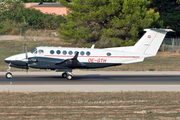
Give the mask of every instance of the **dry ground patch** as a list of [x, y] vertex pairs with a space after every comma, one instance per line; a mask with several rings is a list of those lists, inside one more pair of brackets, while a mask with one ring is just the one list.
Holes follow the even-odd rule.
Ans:
[[59, 34], [57, 30], [33, 30], [29, 29], [28, 31], [27, 29], [23, 35], [26, 36], [30, 36], [43, 37], [55, 37], [56, 35], [56, 38]]
[[93, 119], [100, 120], [113, 120], [118, 119], [131, 120], [148, 119], [150, 120], [155, 119], [162, 120], [166, 119], [179, 120], [180, 118], [180, 92], [25, 92], [27, 93], [21, 92], [0, 92], [0, 119], [6, 120], [13, 119], [17, 120], [24, 119], [22, 120], [29, 119], [34, 120], [53, 119], [62, 120], [60, 119], [67, 120], [95, 120]]

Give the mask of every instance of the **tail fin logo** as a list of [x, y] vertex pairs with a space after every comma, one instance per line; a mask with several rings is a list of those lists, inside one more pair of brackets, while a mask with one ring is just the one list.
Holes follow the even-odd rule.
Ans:
[[151, 38], [151, 35], [148, 35], [148, 38]]

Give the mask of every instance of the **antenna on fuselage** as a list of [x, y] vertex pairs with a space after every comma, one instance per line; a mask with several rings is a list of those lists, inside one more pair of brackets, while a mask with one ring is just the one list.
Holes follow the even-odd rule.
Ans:
[[91, 49], [94, 49], [95, 45], [94, 43], [91, 47]]

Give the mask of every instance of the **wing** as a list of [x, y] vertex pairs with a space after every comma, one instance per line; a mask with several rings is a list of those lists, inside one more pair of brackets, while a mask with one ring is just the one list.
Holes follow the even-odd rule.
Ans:
[[66, 59], [60, 62], [56, 63], [55, 64], [55, 65], [59, 65], [70, 68], [82, 68], [86, 65], [78, 61], [78, 58], [77, 60], [79, 52], [77, 52], [74, 57], [70, 59]]

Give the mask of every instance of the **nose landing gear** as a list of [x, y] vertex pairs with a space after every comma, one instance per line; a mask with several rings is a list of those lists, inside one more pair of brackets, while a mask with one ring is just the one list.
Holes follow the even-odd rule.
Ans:
[[11, 70], [11, 65], [10, 67], [11, 63], [9, 63], [9, 69], [7, 71], [6, 75], [5, 75], [7, 79], [13, 78], [12, 77], [12, 73], [10, 72]]
[[12, 78], [12, 73], [8, 72], [6, 74], [6, 78], [8, 79]]

